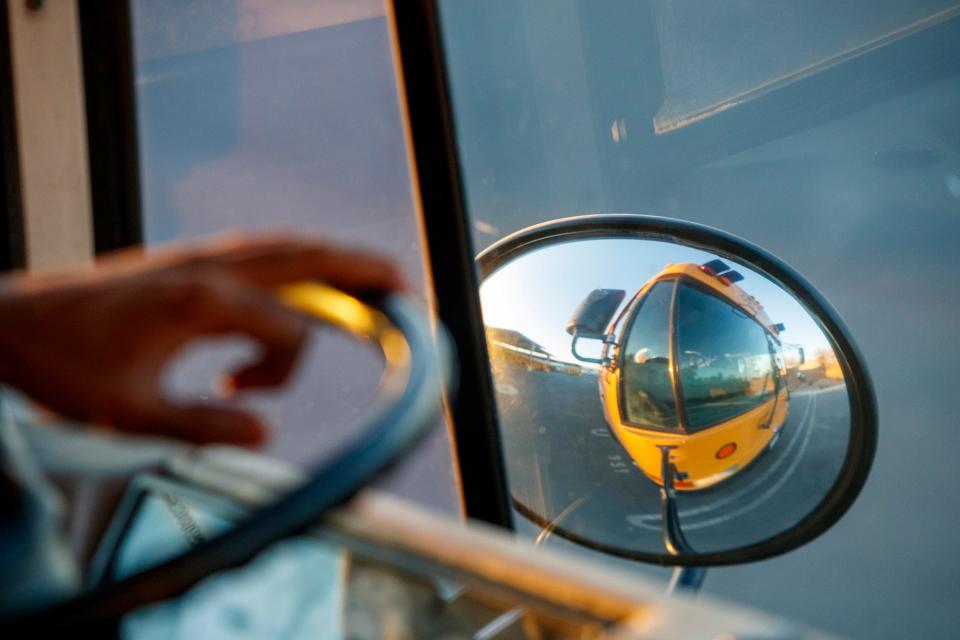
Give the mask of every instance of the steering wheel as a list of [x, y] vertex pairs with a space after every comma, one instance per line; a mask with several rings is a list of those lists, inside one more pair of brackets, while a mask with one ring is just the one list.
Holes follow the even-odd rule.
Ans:
[[305, 482], [258, 510], [234, 528], [175, 557], [106, 586], [84, 591], [73, 598], [0, 621], [0, 637], [17, 637], [28, 634], [44, 637], [57, 630], [111, 630], [122, 615], [139, 607], [178, 596], [203, 579], [215, 573], [241, 565], [278, 540], [302, 532], [324, 514], [348, 500], [413, 446], [435, 421], [440, 409], [438, 391], [451, 385], [453, 355], [447, 334], [438, 324], [433, 332], [427, 315], [399, 295], [391, 295], [371, 304], [320, 283], [296, 283], [278, 291], [283, 302], [359, 339], [376, 344], [386, 361], [375, 401], [360, 425], [361, 437], [355, 438], [336, 459], [309, 471]]

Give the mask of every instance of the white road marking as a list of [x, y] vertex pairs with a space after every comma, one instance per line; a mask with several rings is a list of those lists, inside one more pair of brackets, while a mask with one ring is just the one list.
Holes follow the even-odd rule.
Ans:
[[791, 397], [797, 396], [801, 397], [805, 396], [809, 396], [833, 392], [836, 391], [846, 391], [846, 386], [842, 384], [832, 386], [820, 389], [807, 389], [792, 391], [791, 393]]
[[[796, 470], [807, 448], [813, 429], [811, 424], [806, 431], [801, 448], [791, 465], [775, 484], [753, 501], [731, 512], [712, 519], [682, 526], [684, 530], [693, 530], [716, 525], [730, 520], [752, 510], [772, 496], [779, 488], [783, 486]], [[815, 416], [816, 411], [815, 402], [816, 398], [813, 398], [814, 409], [811, 415]]]
[[513, 396], [517, 396], [518, 392], [517, 388], [504, 382], [499, 382], [495, 384], [497, 391], [503, 394]]
[[[802, 432], [806, 429], [808, 433], [812, 430], [812, 422], [811, 411], [816, 399], [815, 396], [811, 395], [804, 410], [800, 422], [794, 430], [794, 435], [779, 458], [762, 474], [756, 478], [748, 485], [733, 493], [707, 505], [680, 511], [678, 517], [687, 518], [711, 512], [741, 498], [767, 481], [769, 477], [779, 469], [790, 456], [790, 454], [800, 441]], [[635, 526], [655, 530], [659, 530], [660, 513], [652, 514], [634, 514], [626, 516], [627, 522]], [[650, 521], [658, 524], [650, 525]], [[795, 460], [800, 458], [801, 453]]]

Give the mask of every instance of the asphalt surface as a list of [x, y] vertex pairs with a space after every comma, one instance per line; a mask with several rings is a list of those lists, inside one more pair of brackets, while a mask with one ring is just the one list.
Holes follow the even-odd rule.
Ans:
[[[580, 375], [530, 370], [515, 362], [495, 361], [494, 376], [513, 501], [519, 515], [542, 527], [551, 522], [551, 533], [625, 558], [638, 553], [663, 553], [659, 488], [639, 470], [606, 426], [599, 400], [596, 375], [588, 371]], [[792, 393], [787, 421], [776, 444], [737, 475], [708, 490], [678, 493], [679, 520], [690, 545], [699, 552], [722, 551], [760, 542], [794, 526], [826, 496], [842, 465], [849, 439], [849, 410], [844, 386], [822, 391], [801, 391]]]

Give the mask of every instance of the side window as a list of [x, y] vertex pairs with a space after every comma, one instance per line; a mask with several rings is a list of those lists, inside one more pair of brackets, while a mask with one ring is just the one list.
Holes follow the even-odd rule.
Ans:
[[761, 405], [772, 397], [774, 386], [773, 362], [766, 332], [757, 322], [740, 310], [716, 296], [684, 282], [679, 286], [676, 313], [676, 328], [680, 379], [688, 431], [693, 433], [725, 421]]
[[[400, 264], [417, 294], [428, 299], [418, 220], [415, 213], [384, 0], [273, 0], [266, 2], [239, 0], [131, 0], [145, 245], [150, 246], [229, 230], [301, 232], [387, 254]], [[298, 463], [314, 462], [351, 435], [349, 428], [373, 395], [380, 364], [375, 358], [358, 357], [355, 345], [340, 337], [323, 332], [314, 351], [307, 354], [294, 389], [282, 396], [257, 400], [275, 427], [268, 453]], [[449, 442], [445, 426], [438, 423], [432, 439], [395, 473], [386, 487], [437, 509], [458, 510]], [[172, 386], [195, 390], [212, 372], [217, 354], [203, 353], [177, 368]]]
[[649, 428], [672, 430], [678, 428], [678, 418], [670, 371], [670, 314], [675, 281], [657, 282], [641, 302], [626, 331], [626, 336], [621, 349], [621, 410], [628, 423]]

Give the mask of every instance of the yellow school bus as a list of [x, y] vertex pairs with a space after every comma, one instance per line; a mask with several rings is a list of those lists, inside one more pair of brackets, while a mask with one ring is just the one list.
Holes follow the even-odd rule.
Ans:
[[600, 364], [599, 385], [604, 415], [614, 435], [647, 477], [662, 486], [663, 448], [669, 447], [669, 460], [675, 468], [674, 489], [689, 491], [710, 487], [742, 471], [778, 439], [788, 413], [789, 399], [780, 336], [784, 325], [772, 323], [760, 303], [735, 283], [743, 278], [718, 259], [702, 265], [687, 263], [667, 266], [640, 289], [612, 325], [616, 330], [606, 337], [606, 353]]

